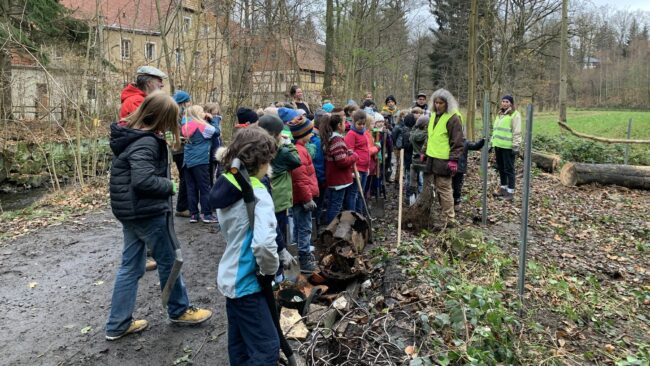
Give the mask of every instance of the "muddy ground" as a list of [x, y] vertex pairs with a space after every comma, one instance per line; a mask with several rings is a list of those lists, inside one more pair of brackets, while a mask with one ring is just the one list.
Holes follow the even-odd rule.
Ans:
[[104, 340], [104, 325], [107, 317], [115, 274], [120, 263], [122, 244], [121, 226], [108, 209], [102, 209], [57, 226], [52, 226], [13, 240], [0, 246], [0, 325], [0, 365], [170, 365], [184, 357], [191, 359], [197, 365], [224, 365], [228, 364], [225, 307], [225, 299], [218, 291], [215, 284], [217, 263], [224, 249], [224, 240], [213, 225], [189, 224], [185, 219], [176, 221], [177, 233], [183, 244], [184, 265], [183, 272], [191, 301], [195, 305], [212, 309], [215, 313], [209, 323], [196, 327], [170, 325], [160, 302], [159, 280], [156, 272], [147, 272], [140, 281], [135, 316], [149, 320], [149, 328], [142, 333], [111, 342]]

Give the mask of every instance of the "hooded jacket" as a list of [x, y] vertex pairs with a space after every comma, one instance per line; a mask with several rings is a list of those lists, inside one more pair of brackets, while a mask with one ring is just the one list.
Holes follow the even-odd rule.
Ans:
[[357, 168], [359, 172], [368, 172], [370, 163], [370, 154], [367, 139], [365, 135], [366, 129], [358, 130], [352, 124], [350, 131], [346, 134], [344, 139], [347, 147], [353, 151], [358, 155], [358, 159], [356, 163]]
[[216, 208], [220, 227], [226, 241], [226, 247], [218, 266], [217, 281], [218, 288], [223, 295], [229, 298], [238, 298], [255, 293], [260, 292], [261, 288], [256, 277], [257, 272], [263, 275], [274, 275], [279, 267], [279, 258], [277, 253], [276, 234], [277, 222], [274, 213], [273, 201], [266, 187], [255, 177], [250, 177], [256, 200], [254, 215], [254, 230], [251, 230], [248, 216], [241, 189], [231, 173], [227, 172], [218, 178], [210, 193], [210, 206]]
[[122, 119], [126, 117], [135, 111], [143, 102], [146, 97], [146, 93], [135, 86], [135, 84], [131, 83], [124, 88], [121, 93], [121, 106], [119, 114], [119, 118]]
[[291, 171], [291, 176], [293, 192], [293, 203], [294, 205], [306, 203], [319, 196], [319, 192], [318, 183], [314, 166], [310, 155], [303, 142], [297, 141], [295, 145], [301, 160], [301, 166]]
[[292, 198], [292, 188], [291, 171], [301, 165], [300, 158], [294, 145], [287, 140], [282, 140], [284, 141], [278, 148], [275, 156], [271, 163], [271, 180], [273, 195], [272, 197], [275, 208], [275, 212], [281, 212], [293, 206]]
[[118, 220], [131, 220], [157, 216], [170, 212], [169, 197], [173, 194], [171, 180], [167, 178], [168, 174], [168, 161], [167, 144], [162, 137], [152, 132], [119, 126], [116, 122], [111, 127], [110, 147], [114, 155], [112, 161], [109, 187], [112, 212]]

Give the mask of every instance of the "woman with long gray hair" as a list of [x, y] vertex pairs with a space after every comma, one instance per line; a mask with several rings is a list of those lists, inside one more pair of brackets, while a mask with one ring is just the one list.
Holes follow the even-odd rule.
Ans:
[[431, 96], [432, 111], [427, 130], [427, 139], [425, 155], [427, 160], [426, 173], [434, 175], [434, 182], [439, 198], [442, 211], [442, 217], [441, 228], [453, 226], [455, 217], [452, 184], [452, 176], [458, 171], [458, 162], [463, 152], [463, 133], [458, 103], [451, 93], [444, 89], [438, 89]]

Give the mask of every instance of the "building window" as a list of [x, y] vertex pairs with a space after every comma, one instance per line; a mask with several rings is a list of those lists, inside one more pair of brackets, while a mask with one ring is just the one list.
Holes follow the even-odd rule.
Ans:
[[148, 60], [154, 60], [156, 57], [156, 44], [151, 42], [149, 42], [145, 44], [145, 58]]
[[283, 82], [285, 81], [285, 77], [284, 73], [279, 73], [278, 76], [279, 82]]
[[176, 58], [176, 63], [179, 64], [183, 63], [184, 57], [183, 50], [179, 48], [177, 48], [175, 52]]
[[182, 29], [184, 33], [188, 33], [190, 31], [191, 27], [191, 18], [189, 17], [183, 17], [183, 22]]
[[197, 51], [195, 52], [194, 53], [194, 69], [197, 70], [200, 68], [201, 62], [200, 63], [201, 57], [201, 52]]
[[316, 83], [316, 72], [314, 71], [310, 71], [311, 81], [311, 83]]
[[127, 39], [122, 39], [121, 42], [121, 55], [122, 59], [130, 59], [131, 55], [131, 41]]
[[210, 32], [210, 28], [209, 25], [203, 25], [202, 28], [202, 35], [204, 36], [208, 36]]

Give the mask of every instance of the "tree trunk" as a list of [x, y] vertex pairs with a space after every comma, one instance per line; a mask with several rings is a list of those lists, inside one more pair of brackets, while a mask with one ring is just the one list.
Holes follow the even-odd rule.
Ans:
[[434, 193], [435, 189], [433, 174], [425, 174], [424, 176], [423, 191], [417, 198], [414, 204], [406, 209], [403, 215], [402, 223], [402, 227], [406, 230], [416, 231], [417, 232], [423, 229], [429, 229], [432, 225], [435, 212], [433, 209], [434, 201], [437, 198]]
[[325, 57], [325, 64], [323, 88], [323, 93], [322, 98], [326, 98], [331, 99], [332, 97], [333, 61], [334, 46], [335, 38], [333, 20], [333, 0], [327, 0], [326, 9], [326, 34]]
[[[536, 151], [531, 151], [532, 162], [536, 164], [536, 166], [548, 173], [554, 173], [558, 168], [561, 160], [560, 156], [553, 154], [549, 154]], [[523, 151], [520, 151], [520, 157], [523, 158]]]
[[560, 174], [562, 184], [566, 186], [573, 186], [591, 183], [598, 183], [604, 185], [616, 185], [631, 188], [650, 190], [650, 167], [646, 166], [636, 166], [609, 164], [595, 164], [567, 163], [563, 168]]
[[11, 72], [11, 58], [8, 50], [0, 50], [0, 119], [5, 120], [12, 120], [12, 107]]
[[468, 54], [468, 93], [466, 127], [466, 132], [468, 139], [473, 140], [474, 138], [474, 127], [476, 103], [477, 73], [477, 62], [476, 58], [477, 44], [477, 35], [476, 28], [478, 20], [478, 14], [477, 10], [478, 4], [478, 0], [471, 0], [471, 6], [469, 24], [469, 29], [468, 33], [469, 37]]
[[559, 120], [562, 122], [566, 122], [567, 94], [568, 64], [568, 50], [569, 46], [568, 41], [568, 0], [563, 0], [562, 11], [561, 31], [560, 38], [561, 36], [560, 51], [560, 74], [559, 97]]

